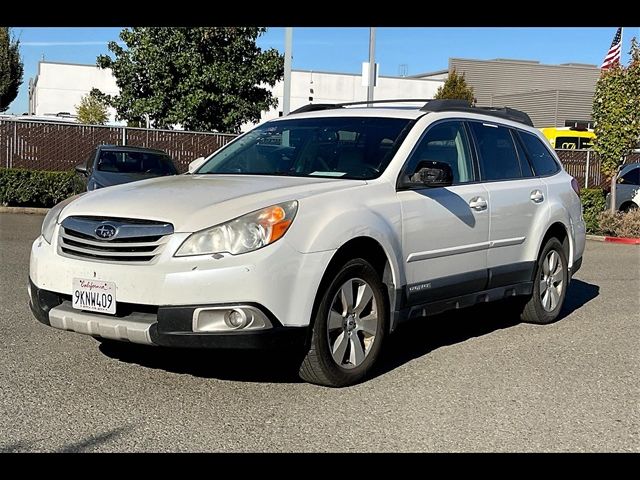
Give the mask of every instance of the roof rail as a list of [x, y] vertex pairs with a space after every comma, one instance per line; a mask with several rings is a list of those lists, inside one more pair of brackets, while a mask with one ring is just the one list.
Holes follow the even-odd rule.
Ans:
[[352, 102], [345, 102], [333, 104], [309, 104], [299, 108], [289, 113], [289, 115], [293, 114], [325, 110], [341, 108], [348, 106], [363, 105], [385, 103], [402, 103], [425, 102], [431, 101], [428, 99], [388, 99], [386, 100], [358, 101]]
[[332, 104], [310, 104], [299, 108], [289, 113], [289, 115], [294, 114], [317, 111], [343, 108], [348, 106], [376, 104], [383, 103], [399, 103], [426, 102], [419, 110], [426, 112], [460, 111], [464, 112], [485, 114], [522, 123], [530, 126], [534, 126], [532, 120], [525, 112], [507, 107], [482, 107], [472, 106], [469, 101], [460, 99], [390, 99], [386, 100], [380, 100], [348, 102]]
[[340, 108], [343, 108], [337, 104], [308, 104], [290, 112], [288, 115], [309, 112], [325, 110]]
[[532, 120], [525, 112], [507, 107], [482, 107], [472, 106], [469, 101], [454, 99], [438, 99], [427, 102], [421, 109], [421, 111], [431, 112], [454, 111], [459, 111], [484, 114], [506, 119], [526, 124], [526, 125], [533, 126]]

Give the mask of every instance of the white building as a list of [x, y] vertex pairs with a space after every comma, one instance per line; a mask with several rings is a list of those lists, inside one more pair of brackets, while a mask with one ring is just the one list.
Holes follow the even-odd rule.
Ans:
[[[362, 85], [362, 76], [358, 74], [351, 74], [298, 70], [292, 70], [290, 107], [292, 111], [310, 103], [335, 103], [359, 101], [365, 101], [367, 97], [367, 87]], [[443, 84], [444, 80], [431, 78], [427, 79], [417, 78], [379, 76], [374, 91], [374, 99], [426, 99], [433, 98], [439, 86]], [[283, 82], [279, 81], [273, 88], [273, 94], [278, 100], [278, 107], [263, 113], [261, 121], [275, 118], [281, 115], [283, 102]]]
[[[101, 69], [94, 65], [87, 65], [39, 61], [38, 75], [29, 83], [29, 115], [54, 116], [64, 111], [74, 115], [81, 98], [93, 88], [97, 88], [107, 94], [114, 95], [119, 92], [115, 79], [109, 69]], [[356, 74], [292, 70], [291, 99], [290, 107], [292, 111], [310, 103], [335, 103], [367, 100], [367, 87], [362, 85], [362, 75]], [[439, 78], [416, 78], [379, 76], [374, 91], [374, 99], [432, 98], [444, 80]], [[283, 82], [279, 81], [272, 89], [274, 95], [278, 100], [278, 107], [262, 113], [261, 122], [281, 115], [283, 102]], [[115, 111], [109, 108], [109, 123], [115, 123]], [[247, 130], [253, 124], [245, 124], [241, 130]]]
[[[76, 107], [80, 102], [82, 97], [90, 92], [92, 88], [97, 88], [106, 94], [115, 95], [120, 91], [110, 69], [101, 69], [94, 65], [64, 63], [60, 62], [40, 61], [38, 67], [38, 72], [35, 78], [31, 78], [29, 82], [29, 115], [34, 115], [40, 117], [53, 117], [58, 116], [75, 117]], [[110, 107], [108, 111], [109, 117], [108, 123], [115, 124], [115, 110]]]

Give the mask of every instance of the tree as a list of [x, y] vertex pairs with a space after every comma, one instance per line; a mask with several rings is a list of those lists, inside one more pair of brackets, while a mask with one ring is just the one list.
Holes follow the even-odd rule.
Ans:
[[76, 106], [76, 110], [77, 118], [80, 123], [102, 125], [106, 123], [108, 116], [107, 106], [102, 98], [94, 93], [92, 89], [92, 93], [83, 96], [79, 105]]
[[256, 44], [256, 39], [267, 29], [254, 27], [201, 27], [185, 28], [136, 27], [123, 29], [119, 35], [127, 48], [110, 41], [108, 48], [115, 56], [102, 55], [96, 60], [99, 67], [112, 69], [120, 92], [117, 96], [102, 95], [116, 110], [119, 118], [129, 121], [143, 122], [147, 113], [155, 128], [168, 128], [179, 123], [186, 129], [205, 131], [238, 132], [242, 123], [259, 121], [261, 112], [277, 105], [277, 100], [266, 87], [274, 85], [283, 76], [283, 55], [273, 48], [263, 52]]
[[601, 159], [601, 169], [607, 178], [612, 178], [625, 157], [635, 146], [640, 138], [640, 49], [635, 37], [632, 41], [631, 54], [631, 62], [627, 68], [619, 64], [603, 71], [597, 82], [594, 95], [593, 112], [595, 140], [593, 148], [599, 155]]
[[473, 88], [467, 84], [463, 74], [460, 75], [453, 69], [448, 76], [443, 85], [439, 87], [434, 97], [437, 99], [457, 99], [468, 100], [471, 104], [474, 100], [474, 93]]
[[0, 112], [6, 111], [11, 103], [16, 97], [23, 78], [23, 63], [20, 56], [19, 47], [19, 41], [12, 36], [9, 27], [0, 27]]

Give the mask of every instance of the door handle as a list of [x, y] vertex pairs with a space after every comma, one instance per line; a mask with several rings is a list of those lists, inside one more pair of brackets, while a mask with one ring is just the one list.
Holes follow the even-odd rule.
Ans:
[[469, 202], [469, 207], [477, 211], [482, 211], [487, 209], [487, 202], [481, 197], [473, 197]]
[[530, 199], [535, 203], [540, 203], [544, 201], [544, 197], [543, 193], [539, 190], [535, 190], [531, 192]]

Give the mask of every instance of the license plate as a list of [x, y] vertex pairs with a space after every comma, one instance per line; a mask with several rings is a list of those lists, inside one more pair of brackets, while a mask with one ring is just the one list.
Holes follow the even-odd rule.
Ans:
[[72, 307], [76, 309], [103, 313], [116, 314], [116, 284], [111, 282], [73, 278]]

